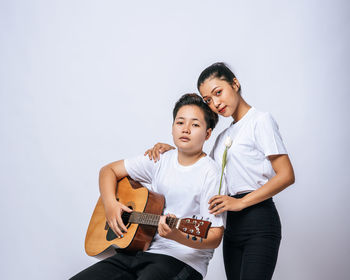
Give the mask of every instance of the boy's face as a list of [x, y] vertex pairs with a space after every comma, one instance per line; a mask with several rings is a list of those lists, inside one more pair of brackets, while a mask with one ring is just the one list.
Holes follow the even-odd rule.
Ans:
[[211, 128], [207, 129], [203, 111], [199, 107], [195, 105], [185, 105], [179, 109], [175, 118], [172, 128], [173, 141], [179, 151], [182, 151], [188, 153], [194, 153], [202, 151], [203, 143], [209, 138], [211, 134]]

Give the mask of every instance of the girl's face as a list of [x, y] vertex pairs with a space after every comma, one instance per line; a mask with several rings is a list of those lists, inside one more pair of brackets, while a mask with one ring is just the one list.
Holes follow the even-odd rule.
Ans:
[[209, 138], [211, 133], [211, 128], [207, 129], [203, 111], [197, 106], [193, 105], [186, 105], [181, 107], [178, 111], [173, 124], [172, 129], [173, 140], [175, 145], [180, 151], [188, 153], [194, 153], [202, 151], [203, 143]]
[[200, 93], [205, 101], [214, 112], [225, 117], [235, 116], [234, 115], [237, 110], [241, 97], [239, 93], [239, 83], [237, 79], [234, 79], [233, 83], [231, 84], [224, 80], [217, 78], [207, 78], [201, 85], [199, 89]]

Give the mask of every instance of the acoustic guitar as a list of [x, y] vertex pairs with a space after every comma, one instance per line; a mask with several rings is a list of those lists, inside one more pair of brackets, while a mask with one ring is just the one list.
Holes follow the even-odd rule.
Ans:
[[[163, 195], [153, 192], [144, 187], [139, 183], [127, 177], [117, 182], [117, 188], [116, 199], [133, 210], [131, 213], [125, 212], [122, 213], [122, 219], [128, 230], [127, 233], [124, 233], [122, 238], [117, 237], [107, 223], [101, 197], [99, 198], [89, 224], [85, 240], [85, 251], [90, 256], [96, 256], [113, 247], [118, 250], [139, 251], [146, 251], [149, 247], [156, 232], [159, 220], [164, 208], [165, 203], [165, 199]], [[166, 222], [170, 228], [176, 228], [183, 232], [188, 234], [187, 237], [191, 235], [195, 241], [196, 237], [206, 238], [212, 222], [191, 218], [175, 218], [167, 217]]]

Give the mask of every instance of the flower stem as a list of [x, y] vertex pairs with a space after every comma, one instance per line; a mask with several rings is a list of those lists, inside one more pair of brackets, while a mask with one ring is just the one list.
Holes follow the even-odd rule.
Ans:
[[226, 147], [223, 155], [222, 166], [221, 176], [220, 180], [219, 195], [220, 195], [222, 183], [223, 174], [226, 164], [227, 152], [228, 148]]
[[220, 195], [222, 183], [222, 181], [224, 169], [222, 168], [221, 176], [220, 181], [219, 193], [218, 194]]

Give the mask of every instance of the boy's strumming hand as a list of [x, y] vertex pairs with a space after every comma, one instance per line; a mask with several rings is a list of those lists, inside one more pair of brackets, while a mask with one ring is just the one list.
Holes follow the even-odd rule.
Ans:
[[132, 212], [132, 210], [121, 203], [115, 200], [115, 201], [111, 202], [106, 205], [105, 206], [105, 213], [107, 221], [109, 226], [118, 237], [123, 237], [123, 232], [127, 232], [127, 229], [122, 220], [121, 215], [123, 211], [130, 212]]

